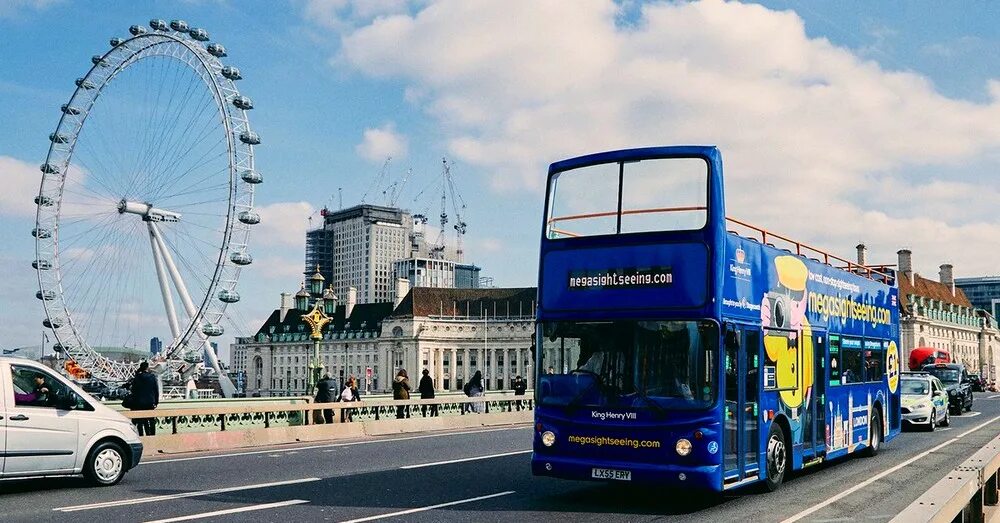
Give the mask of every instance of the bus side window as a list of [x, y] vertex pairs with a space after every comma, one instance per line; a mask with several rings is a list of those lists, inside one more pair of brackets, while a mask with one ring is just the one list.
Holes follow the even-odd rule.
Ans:
[[861, 340], [854, 338], [843, 338], [841, 341], [842, 364], [841, 369], [841, 383], [845, 384], [856, 383], [860, 383], [865, 381], [864, 355]]
[[883, 342], [880, 340], [865, 340], [865, 366], [867, 382], [882, 382], [884, 371], [884, 359]]

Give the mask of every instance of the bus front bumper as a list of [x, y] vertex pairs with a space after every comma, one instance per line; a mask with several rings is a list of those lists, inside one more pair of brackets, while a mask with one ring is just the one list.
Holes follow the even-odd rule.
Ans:
[[[553, 477], [565, 479], [644, 484], [670, 485], [703, 490], [720, 491], [722, 482], [720, 465], [702, 465], [650, 464], [646, 463], [582, 460], [563, 456], [541, 455], [533, 453], [531, 462], [533, 475]], [[629, 480], [602, 479], [595, 477], [595, 470], [628, 471]]]

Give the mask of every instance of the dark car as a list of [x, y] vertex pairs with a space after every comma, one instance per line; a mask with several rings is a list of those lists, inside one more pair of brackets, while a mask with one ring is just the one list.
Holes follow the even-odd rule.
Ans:
[[985, 392], [985, 386], [983, 381], [979, 374], [975, 373], [969, 373], [969, 377], [972, 385], [973, 392]]
[[959, 414], [964, 410], [970, 412], [973, 402], [973, 383], [964, 365], [953, 363], [937, 363], [923, 366], [922, 370], [939, 378], [945, 385], [948, 393], [949, 407], [952, 413]]

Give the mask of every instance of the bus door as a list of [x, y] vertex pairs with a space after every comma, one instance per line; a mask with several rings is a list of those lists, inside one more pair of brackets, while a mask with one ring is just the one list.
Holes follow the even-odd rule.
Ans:
[[725, 378], [724, 427], [724, 480], [728, 485], [758, 475], [760, 442], [759, 421], [760, 354], [761, 348], [760, 326], [728, 323], [725, 330], [724, 351]]
[[812, 387], [808, 395], [807, 414], [808, 418], [803, 439], [804, 446], [808, 449], [806, 453], [816, 456], [820, 455], [825, 451], [826, 443], [826, 429], [825, 388], [827, 382], [826, 371], [826, 332], [813, 330], [812, 335], [813, 357], [813, 370]]

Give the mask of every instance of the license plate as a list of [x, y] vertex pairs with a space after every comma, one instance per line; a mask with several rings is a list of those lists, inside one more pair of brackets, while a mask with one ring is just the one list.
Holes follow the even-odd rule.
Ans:
[[624, 481], [631, 481], [631, 471], [625, 470], [608, 469], [600, 468], [592, 468], [592, 478], [601, 479], [606, 479]]

